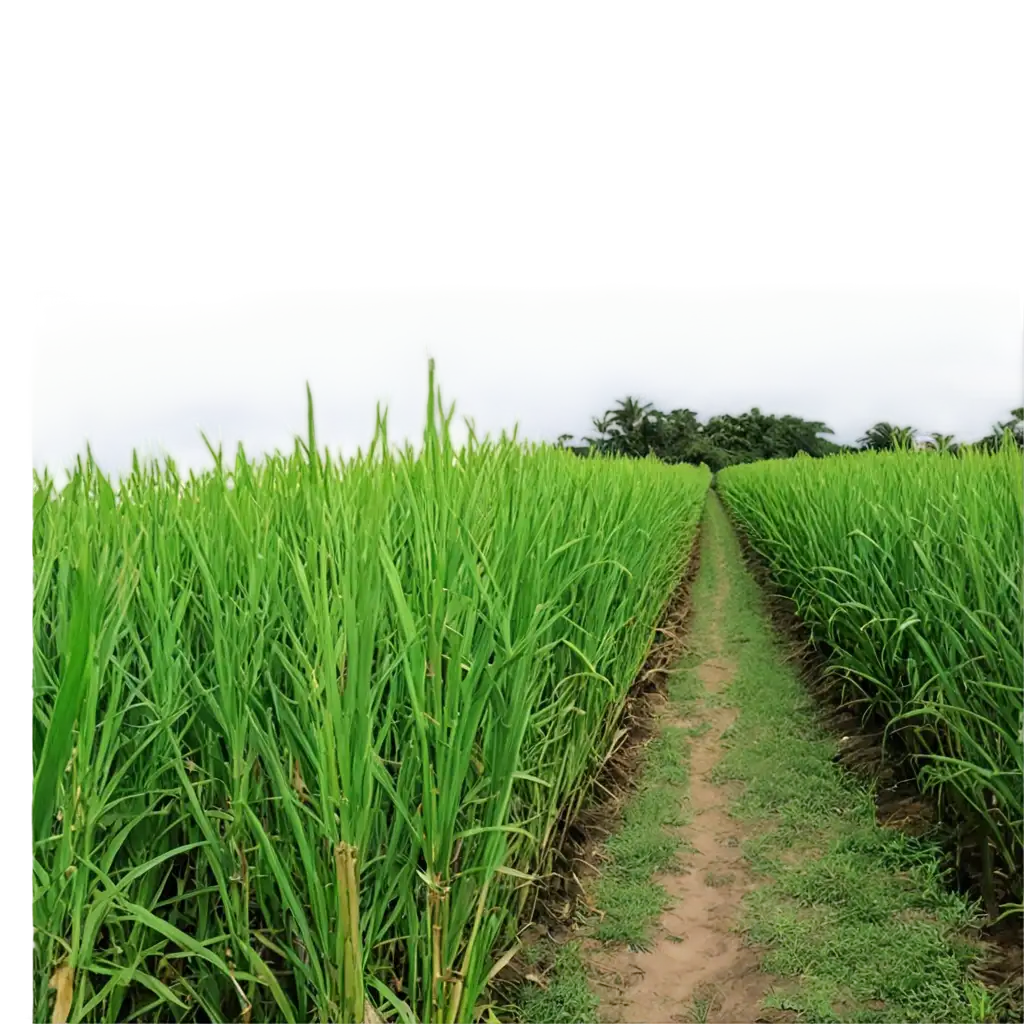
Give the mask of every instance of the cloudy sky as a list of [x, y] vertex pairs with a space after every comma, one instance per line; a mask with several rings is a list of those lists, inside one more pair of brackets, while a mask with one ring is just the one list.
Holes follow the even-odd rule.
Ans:
[[67, 465], [88, 438], [100, 463], [116, 473], [130, 464], [132, 446], [149, 453], [168, 452], [193, 469], [209, 463], [199, 430], [233, 448], [240, 439], [250, 453], [287, 446], [305, 427], [305, 380], [311, 382], [321, 440], [350, 453], [370, 439], [377, 400], [388, 406], [393, 436], [414, 436], [423, 426], [428, 354], [435, 357], [442, 394], [482, 430], [494, 433], [517, 424], [528, 438], [553, 441], [560, 433], [586, 434], [592, 417], [630, 393], [664, 408], [691, 407], [703, 416], [752, 407], [826, 421], [841, 440], [852, 441], [879, 418], [973, 439], [1021, 400], [1021, 305], [1015, 293], [743, 292], [717, 294], [593, 292], [456, 293], [265, 297], [222, 307], [152, 315], [70, 313], [39, 340], [35, 378], [34, 461], [54, 469]]

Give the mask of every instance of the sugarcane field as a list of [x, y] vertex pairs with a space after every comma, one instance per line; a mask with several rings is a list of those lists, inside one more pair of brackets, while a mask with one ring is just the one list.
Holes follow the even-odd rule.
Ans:
[[1013, 973], [999, 970], [1021, 925], [1022, 777], [1022, 460], [1019, 419], [985, 444], [915, 447], [897, 435], [873, 446], [715, 466], [702, 449], [690, 463], [628, 452], [630, 409], [586, 450], [474, 435], [457, 447], [432, 365], [422, 443], [394, 445], [381, 412], [369, 448], [345, 460], [318, 444], [313, 401], [293, 450], [255, 457], [210, 446], [213, 467], [197, 474], [139, 457], [119, 480], [104, 474], [87, 451], [62, 484], [37, 473], [33, 501], [33, 894], [36, 1020], [145, 1021], [996, 1020], [1013, 1005]]

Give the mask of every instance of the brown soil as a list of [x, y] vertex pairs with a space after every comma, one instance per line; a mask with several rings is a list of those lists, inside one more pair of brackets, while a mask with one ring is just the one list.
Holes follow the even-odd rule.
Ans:
[[[733, 708], [708, 706], [702, 716], [711, 727], [691, 742], [690, 823], [680, 831], [693, 852], [685, 855], [683, 871], [657, 877], [672, 903], [658, 921], [649, 952], [602, 948], [596, 943], [589, 944], [588, 957], [601, 1001], [602, 1019], [623, 1022], [758, 1021], [761, 1001], [771, 988], [773, 979], [761, 971], [759, 951], [746, 944], [735, 929], [743, 896], [755, 886], [740, 849], [745, 829], [727, 813], [733, 795], [728, 787], [711, 783], [710, 775], [721, 754], [721, 737], [737, 714]], [[720, 693], [731, 683], [736, 666], [722, 654], [720, 623], [728, 583], [723, 565], [708, 640], [711, 655], [697, 667], [697, 675], [710, 694]]]

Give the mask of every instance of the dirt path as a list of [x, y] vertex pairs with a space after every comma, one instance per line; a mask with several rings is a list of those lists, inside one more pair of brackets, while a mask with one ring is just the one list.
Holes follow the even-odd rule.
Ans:
[[742, 897], [756, 887], [740, 849], [744, 831], [727, 810], [736, 793], [730, 786], [713, 783], [711, 773], [721, 757], [723, 736], [736, 719], [737, 710], [721, 700], [735, 676], [736, 664], [727, 651], [725, 618], [729, 584], [721, 520], [709, 521], [700, 573], [712, 575], [713, 592], [704, 596], [691, 629], [689, 645], [699, 660], [694, 669], [703, 691], [691, 719], [668, 718], [667, 724], [695, 728], [690, 751], [691, 778], [687, 811], [691, 822], [680, 830], [689, 850], [681, 856], [683, 871], [657, 876], [672, 904], [660, 917], [648, 951], [594, 950], [592, 967], [603, 979], [602, 1019], [621, 1022], [756, 1021], [772, 978], [760, 971], [758, 952], [746, 945], [736, 929]]

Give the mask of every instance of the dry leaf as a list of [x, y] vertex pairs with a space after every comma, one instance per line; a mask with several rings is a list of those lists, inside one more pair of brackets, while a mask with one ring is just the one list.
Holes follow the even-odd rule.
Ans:
[[307, 791], [300, 769], [300, 764], [298, 759], [294, 759], [294, 764], [292, 782], [294, 788], [301, 802], [305, 803], [308, 802]]
[[56, 990], [56, 998], [52, 1018], [52, 1024], [67, 1024], [73, 997], [73, 970], [65, 963], [56, 968], [49, 982], [49, 988]]
[[364, 1004], [364, 1020], [365, 1024], [383, 1024], [382, 1018], [380, 1018], [373, 1007], [367, 999]]

